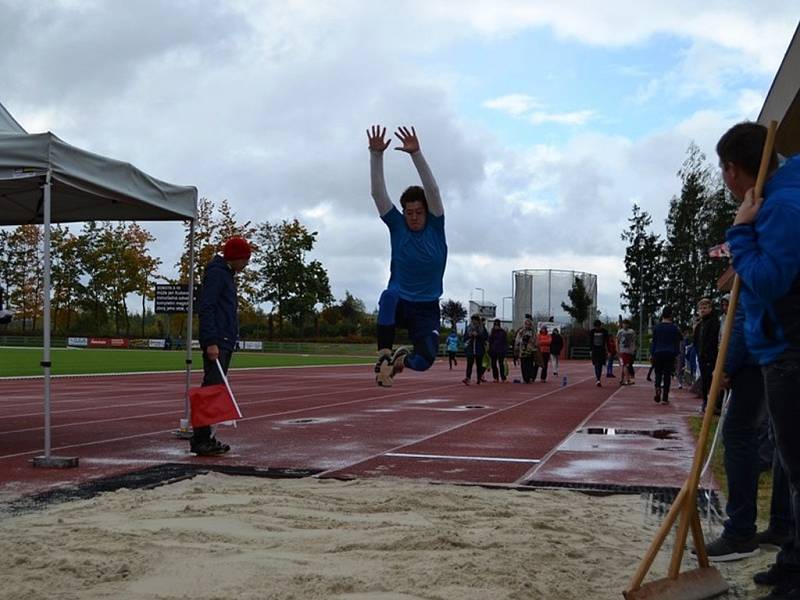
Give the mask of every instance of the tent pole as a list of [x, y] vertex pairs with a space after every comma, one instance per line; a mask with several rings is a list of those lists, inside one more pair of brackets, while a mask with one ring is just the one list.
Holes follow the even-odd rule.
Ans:
[[194, 294], [195, 250], [195, 219], [190, 220], [189, 237], [190, 244], [189, 257], [189, 279], [188, 283], [189, 291], [189, 302], [187, 315], [186, 356], [186, 373], [184, 417], [185, 421], [182, 425], [181, 430], [183, 431], [188, 430], [188, 426], [191, 416], [190, 412], [189, 389], [191, 381], [192, 355], [193, 308]]
[[43, 356], [41, 364], [44, 370], [44, 456], [35, 457], [33, 462], [34, 466], [56, 467], [74, 467], [78, 465], [78, 458], [58, 457], [51, 456], [51, 301], [51, 202], [52, 172], [48, 170], [43, 188], [43, 334]]
[[44, 292], [43, 299], [43, 352], [42, 365], [44, 372], [44, 459], [50, 460], [51, 455], [51, 357], [50, 346], [51, 342], [50, 327], [51, 310], [50, 303], [51, 289], [50, 291], [51, 279], [50, 275], [51, 263], [51, 172], [48, 171], [44, 187], [44, 222], [43, 226], [44, 234], [43, 287]]

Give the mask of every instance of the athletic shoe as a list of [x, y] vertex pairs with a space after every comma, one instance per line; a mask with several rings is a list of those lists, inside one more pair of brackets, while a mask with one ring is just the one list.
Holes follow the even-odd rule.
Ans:
[[376, 374], [380, 373], [383, 364], [391, 361], [391, 357], [392, 353], [390, 349], [381, 349], [378, 354], [378, 358], [374, 366], [374, 371]]
[[793, 580], [796, 574], [786, 570], [776, 563], [773, 563], [768, 570], [758, 572], [753, 576], [753, 580], [756, 584], [763, 585], [779, 585], [789, 583]]
[[211, 441], [216, 447], [220, 449], [224, 452], [228, 452], [231, 448], [230, 445], [221, 442], [214, 437], [213, 438], [212, 436]]
[[401, 372], [404, 368], [404, 361], [405, 357], [410, 353], [407, 347], [400, 346], [392, 353], [391, 357], [391, 361], [393, 368], [395, 372]]
[[684, 389], [683, 388], [683, 385], [679, 383], [678, 388], [680, 390]]
[[464, 378], [462, 381], [463, 384], [469, 386], [471, 383], [470, 379], [468, 378]]
[[379, 351], [379, 356], [374, 368], [375, 374], [376, 372], [375, 380], [378, 386], [385, 387], [391, 387], [393, 384], [392, 374], [393, 376], [393, 370], [391, 362], [391, 351], [387, 349], [383, 349]]
[[[746, 540], [736, 540], [723, 534], [706, 546], [706, 551], [710, 562], [725, 562], [738, 560], [753, 556], [759, 553], [759, 546], [754, 536]], [[691, 553], [695, 554], [694, 549]]]
[[597, 380], [596, 383], [596, 387], [602, 387], [601, 381], [599, 380]]
[[553, 373], [554, 376], [557, 376], [558, 374], [557, 370], [556, 372], [555, 370]]
[[792, 532], [779, 532], [770, 527], [765, 530], [756, 534], [756, 539], [759, 545], [781, 547], [792, 539]]
[[199, 456], [217, 456], [225, 453], [229, 451], [230, 447], [224, 444], [219, 443], [218, 441], [212, 438], [212, 439], [199, 442], [190, 441], [190, 451]]
[[668, 405], [670, 403], [668, 399], [662, 399], [661, 402], [661, 404]]
[[660, 403], [661, 399], [661, 391], [660, 387], [655, 389], [654, 401], [656, 404]]
[[610, 373], [605, 376], [608, 378], [616, 378], [616, 376], [612, 373]]

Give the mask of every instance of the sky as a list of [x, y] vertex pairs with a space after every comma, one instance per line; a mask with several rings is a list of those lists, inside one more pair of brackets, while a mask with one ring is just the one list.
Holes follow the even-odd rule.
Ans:
[[[619, 239], [635, 202], [654, 217], [654, 231], [663, 235], [669, 200], [681, 190], [677, 173], [692, 142], [715, 164], [714, 143], [734, 122], [756, 118], [800, 18], [800, 4], [793, 0], [656, 1], [444, 0], [347, 1], [191, 0], [0, 0], [0, 100], [28, 132], [51, 131], [73, 145], [130, 162], [161, 180], [198, 187], [199, 195], [218, 203], [227, 198], [240, 221], [262, 222], [296, 218], [319, 235], [313, 254], [328, 271], [334, 296], [342, 300], [347, 289], [372, 311], [389, 275], [389, 238], [370, 197], [367, 126], [414, 126], [444, 198], [449, 255], [442, 298], [495, 302], [499, 316], [510, 318], [511, 272], [516, 269], [567, 269], [597, 274], [599, 308], [606, 317], [619, 314], [625, 244]], [[164, 275], [173, 275], [183, 229], [176, 223], [143, 223], [157, 238], [151, 253], [162, 258]], [[419, 180], [406, 153], [385, 151], [386, 184], [392, 199]]]

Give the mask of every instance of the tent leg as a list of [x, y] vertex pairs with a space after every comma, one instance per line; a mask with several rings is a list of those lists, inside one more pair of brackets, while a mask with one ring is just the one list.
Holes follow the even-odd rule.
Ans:
[[194, 297], [195, 245], [194, 241], [195, 233], [195, 219], [190, 220], [189, 237], [189, 279], [188, 283], [189, 293], [189, 303], [187, 313], [186, 356], [186, 374], [184, 404], [184, 416], [180, 421], [177, 436], [189, 440], [192, 436], [192, 432], [189, 426], [191, 419], [191, 411], [189, 397], [189, 390], [191, 382], [192, 358], [193, 305]]
[[44, 370], [44, 455], [33, 458], [33, 466], [38, 467], [46, 467], [65, 468], [78, 466], [78, 457], [56, 457], [51, 454], [51, 333], [51, 308], [50, 304], [51, 288], [51, 279], [50, 275], [51, 263], [51, 250], [50, 246], [51, 238], [51, 173], [48, 171], [43, 189], [44, 200], [43, 205], [44, 216], [43, 233], [43, 248], [44, 252], [43, 269], [43, 356], [41, 364]]

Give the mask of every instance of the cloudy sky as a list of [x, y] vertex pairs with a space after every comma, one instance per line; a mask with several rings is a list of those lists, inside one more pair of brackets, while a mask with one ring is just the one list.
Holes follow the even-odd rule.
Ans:
[[[388, 277], [388, 234], [371, 203], [365, 129], [371, 124], [414, 125], [444, 196], [449, 253], [444, 296], [465, 301], [484, 298], [501, 306], [511, 291], [511, 270], [523, 268], [574, 269], [598, 274], [599, 305], [604, 314], [618, 314], [624, 245], [619, 238], [635, 201], [652, 214], [660, 234], [670, 198], [680, 190], [676, 174], [692, 140], [713, 160], [715, 140], [735, 121], [755, 119], [800, 17], [800, 5], [793, 0], [654, 1], [528, 0], [287, 1], [123, 0], [0, 0], [0, 100], [29, 132], [51, 131], [74, 145], [131, 162], [162, 180], [197, 186], [201, 195], [217, 202], [227, 198], [241, 220], [264, 221], [297, 218], [319, 233], [315, 254], [327, 268], [337, 299], [348, 289], [373, 309]], [[393, 198], [418, 179], [406, 154], [386, 151], [387, 186]], [[168, 267], [177, 261], [178, 224], [146, 224], [159, 238], [153, 249]]]

